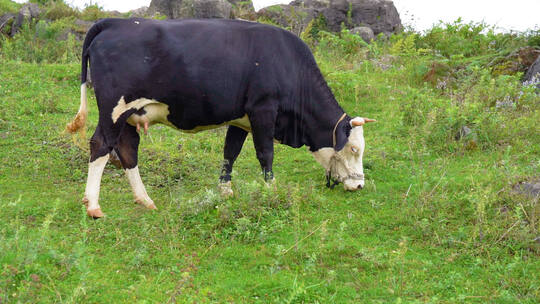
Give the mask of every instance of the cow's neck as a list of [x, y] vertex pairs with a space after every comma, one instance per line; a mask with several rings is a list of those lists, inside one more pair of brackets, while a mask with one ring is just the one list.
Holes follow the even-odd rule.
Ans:
[[338, 121], [343, 115], [344, 111], [337, 102], [334, 96], [320, 72], [318, 68], [314, 67], [301, 81], [302, 82], [300, 93], [295, 99], [295, 104], [280, 118], [278, 118], [277, 139], [282, 141], [282, 143], [294, 147], [299, 147], [303, 145], [309, 146], [311, 151], [315, 151], [327, 147], [333, 147], [333, 131]]
[[344, 111], [338, 103], [320, 72], [318, 68], [313, 72], [317, 84], [313, 87], [311, 96], [312, 100], [309, 104], [313, 107], [312, 109], [314, 125], [308, 128], [309, 132], [307, 135], [308, 142], [304, 143], [309, 146], [311, 151], [315, 151], [327, 147], [333, 147], [333, 132], [340, 118], [343, 118]]

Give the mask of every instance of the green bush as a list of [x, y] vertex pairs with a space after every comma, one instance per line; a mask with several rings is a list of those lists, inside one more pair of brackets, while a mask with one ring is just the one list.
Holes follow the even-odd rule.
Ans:
[[366, 47], [369, 45], [358, 35], [352, 34], [347, 28], [343, 28], [339, 34], [323, 31], [318, 32], [320, 38], [316, 49], [319, 54], [325, 54], [331, 57], [345, 57], [350, 58], [358, 55], [361, 49]]
[[45, 17], [48, 19], [52, 20], [56, 20], [69, 17], [77, 17], [81, 14], [77, 10], [68, 5], [63, 1], [59, 0], [60, 1], [52, 1], [47, 4], [45, 13]]
[[95, 21], [104, 18], [110, 17], [110, 15], [101, 7], [96, 4], [92, 4], [85, 7], [81, 13], [81, 19], [88, 21]]
[[15, 13], [20, 9], [21, 5], [17, 3], [10, 0], [0, 0], [0, 15], [2, 15], [8, 13]]
[[75, 62], [79, 60], [82, 42], [76, 40], [71, 31], [73, 25], [70, 18], [65, 18], [49, 23], [40, 20], [36, 25], [24, 25], [20, 32], [12, 38], [2, 36], [0, 39], [0, 57], [3, 60], [11, 60], [38, 63], [64, 63]]

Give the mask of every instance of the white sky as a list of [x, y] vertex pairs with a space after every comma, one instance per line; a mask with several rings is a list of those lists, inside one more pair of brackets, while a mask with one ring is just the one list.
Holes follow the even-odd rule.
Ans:
[[[467, 22], [472, 21], [479, 22], [483, 21], [490, 25], [495, 25], [501, 29], [523, 31], [530, 29], [540, 29], [540, 19], [538, 15], [540, 11], [540, 0], [515, 0], [511, 1], [505, 0], [394, 0], [403, 24], [411, 26], [417, 30], [424, 30], [440, 20], [451, 22], [460, 17]], [[123, 12], [149, 5], [151, 0], [65, 0], [66, 3], [82, 8], [88, 3], [95, 3], [107, 10], [116, 10]], [[278, 3], [288, 3], [290, 0], [253, 0], [256, 9]], [[24, 0], [14, 0], [18, 2], [27, 2]]]

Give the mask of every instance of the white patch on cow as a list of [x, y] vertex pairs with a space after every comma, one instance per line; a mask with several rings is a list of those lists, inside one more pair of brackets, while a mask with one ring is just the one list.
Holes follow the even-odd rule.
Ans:
[[144, 107], [151, 104], [162, 104], [156, 100], [143, 98], [137, 99], [132, 101], [127, 104], [126, 103], [124, 99], [124, 96], [122, 96], [115, 107], [113, 108], [112, 115], [112, 119], [115, 124], [116, 122], [123, 113], [131, 109], [134, 109], [139, 110]]
[[168, 111], [169, 106], [163, 103], [155, 103], [149, 104], [143, 107], [146, 113], [142, 115], [137, 114], [133, 114], [129, 117], [127, 121], [130, 125], [135, 126], [140, 125], [144, 125], [144, 123], [148, 123], [150, 126], [154, 124], [159, 123], [167, 125], [171, 127], [175, 126], [167, 120], [169, 113], [169, 109]]
[[109, 159], [110, 155], [107, 154], [89, 163], [88, 175], [85, 193], [84, 200], [87, 204], [87, 210], [94, 210], [100, 208], [98, 201], [99, 200], [100, 186], [101, 178], [106, 164]]
[[153, 209], [157, 209], [152, 199], [148, 195], [145, 189], [145, 187], [140, 176], [138, 166], [133, 167], [135, 168], [125, 170], [127, 177], [132, 189], [135, 201], [140, 204], [148, 208]]
[[195, 133], [200, 132], [206, 130], [213, 129], [226, 125], [232, 125], [243, 129], [246, 131], [251, 132], [251, 125], [249, 119], [247, 115], [244, 115], [243, 117], [216, 125], [212, 125], [198, 126], [192, 129], [188, 130], [181, 130], [182, 132], [189, 133]]
[[343, 149], [337, 153], [333, 148], [326, 147], [313, 152], [313, 155], [318, 162], [324, 167], [327, 172], [330, 172], [332, 177], [343, 183], [345, 189], [353, 191], [363, 187], [364, 185], [363, 163], [362, 159], [365, 146], [362, 126], [357, 126], [352, 129], [347, 142]]

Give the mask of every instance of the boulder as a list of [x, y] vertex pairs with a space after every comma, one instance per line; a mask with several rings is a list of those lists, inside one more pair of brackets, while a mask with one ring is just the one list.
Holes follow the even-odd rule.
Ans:
[[16, 34], [23, 25], [23, 24], [32, 22], [34, 20], [38, 19], [38, 18], [41, 13], [41, 11], [38, 4], [34, 3], [28, 3], [24, 5], [23, 5], [19, 11], [18, 15], [11, 29], [11, 31], [10, 35], [12, 36]]
[[151, 15], [158, 13], [165, 15], [170, 19], [189, 18], [230, 18], [232, 5], [227, 0], [152, 0], [148, 9], [148, 13]]
[[536, 85], [536, 86], [540, 91], [540, 57], [538, 57], [534, 63], [529, 67], [524, 77], [524, 85]]
[[132, 17], [142, 17], [140, 18], [147, 16], [148, 8], [147, 6], [144, 6], [137, 9], [132, 10], [128, 12], [131, 18]]
[[362, 27], [356, 27], [351, 30], [351, 33], [358, 35], [367, 43], [369, 43], [376, 38], [372, 29], [368, 27], [360, 26]]
[[15, 19], [15, 15], [13, 14], [8, 13], [1, 16], [0, 17], [0, 33], [5, 33], [7, 34], [9, 30]]
[[296, 0], [287, 5], [277, 5], [262, 9], [257, 13], [261, 17], [267, 18], [280, 25], [285, 26], [290, 26], [291, 21], [301, 24], [303, 30], [313, 18], [320, 16], [324, 18], [328, 30], [337, 32], [341, 30], [342, 25], [349, 29], [357, 27], [369, 27], [375, 35], [382, 33], [388, 34], [401, 30], [402, 26], [399, 14], [392, 1], [386, 0]]

